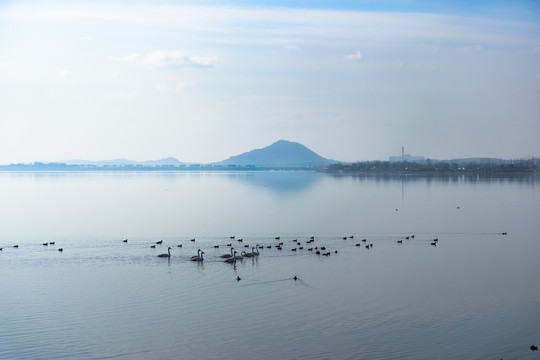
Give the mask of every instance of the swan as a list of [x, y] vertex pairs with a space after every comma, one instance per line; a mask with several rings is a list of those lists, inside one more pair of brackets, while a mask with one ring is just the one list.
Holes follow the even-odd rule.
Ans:
[[233, 254], [234, 248], [231, 247], [231, 254], [226, 254], [220, 255], [220, 258], [233, 258], [234, 256]]
[[170, 251], [171, 249], [171, 247], [168, 247], [168, 253], [159, 254], [158, 257], [171, 257]]
[[198, 250], [198, 254], [196, 257], [195, 255], [190, 258], [190, 261], [196, 261], [200, 262], [204, 260], [203, 255], [204, 254], [205, 254], [203, 250], [202, 252], [199, 248]]
[[241, 255], [237, 255], [237, 251], [236, 250], [233, 257], [237, 260], [242, 260], [243, 258], [243, 256]]
[[260, 253], [255, 253], [254, 249], [256, 248], [252, 247], [252, 251], [250, 253], [242, 252], [242, 255], [245, 257], [253, 257], [258, 255]]
[[224, 262], [229, 263], [236, 263], [236, 258], [234, 257], [237, 252], [238, 251], [234, 251], [234, 255], [233, 255], [229, 258], [225, 259]]
[[259, 246], [257, 243], [255, 251], [252, 250], [252, 251], [256, 257], [257, 256], [259, 255], [259, 251], [258, 250]]

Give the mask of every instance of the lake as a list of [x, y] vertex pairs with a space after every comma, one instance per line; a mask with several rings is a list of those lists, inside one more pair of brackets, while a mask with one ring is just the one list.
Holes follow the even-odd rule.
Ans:
[[[538, 177], [434, 176], [396, 175], [336, 176], [308, 171], [188, 172], [41, 172], [0, 173], [0, 270], [2, 277], [0, 297], [0, 359], [231, 359], [240, 357], [263, 359], [539, 359], [528, 347], [540, 344], [540, 193]], [[218, 256], [230, 252], [229, 242], [239, 253], [261, 244], [258, 256], [227, 264]], [[189, 261], [199, 248], [205, 252], [203, 262]], [[157, 257], [170, 247], [171, 258]]]

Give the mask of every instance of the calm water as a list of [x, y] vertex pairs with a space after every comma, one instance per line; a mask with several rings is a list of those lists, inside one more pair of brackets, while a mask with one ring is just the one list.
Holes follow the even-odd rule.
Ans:
[[[0, 173], [0, 272], [2, 277], [0, 297], [0, 359], [231, 359], [241, 357], [264, 359], [539, 359], [528, 347], [540, 343], [540, 182], [530, 178], [337, 177], [307, 172], [256, 172], [248, 173]], [[218, 255], [229, 252], [229, 241], [239, 252], [257, 244], [266, 246], [257, 258], [240, 261], [234, 266], [222, 262]], [[306, 249], [325, 246], [332, 254], [322, 257]], [[189, 262], [199, 248], [205, 251], [204, 263]], [[171, 259], [156, 257], [171, 245]], [[283, 241], [283, 251], [273, 247]], [[429, 245], [437, 236], [438, 246]], [[164, 245], [150, 246], [161, 239]], [[315, 242], [305, 244], [313, 235]]]

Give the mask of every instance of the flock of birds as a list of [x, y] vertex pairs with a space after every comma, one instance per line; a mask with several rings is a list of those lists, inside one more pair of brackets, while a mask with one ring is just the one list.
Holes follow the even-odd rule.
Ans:
[[[274, 238], [277, 243], [262, 246], [258, 244], [251, 246], [251, 251], [243, 250], [239, 252], [233, 245], [232, 241], [236, 241], [239, 245], [249, 249], [250, 244], [243, 244], [244, 239], [234, 236], [230, 236], [231, 242], [224, 245], [229, 248], [229, 252], [218, 256], [223, 262], [233, 264], [237, 261], [246, 258], [254, 258], [260, 255], [260, 250], [265, 248], [269, 249], [274, 248], [280, 251], [284, 248], [285, 244], [279, 236]], [[329, 256], [333, 253], [338, 253], [338, 250], [328, 250], [326, 246], [313, 246], [316, 237], [312, 236], [303, 243], [299, 239], [294, 239], [290, 241], [291, 246], [288, 250], [292, 252], [308, 251], [320, 256]], [[200, 262], [204, 261], [205, 252], [198, 248], [197, 254], [190, 257], [189, 261]], [[366, 238], [364, 238], [354, 245], [358, 247], [362, 246], [370, 250], [374, 246], [372, 242], [368, 243]], [[171, 258], [171, 253], [172, 247], [168, 246], [167, 253], [161, 253], [156, 256], [162, 258]], [[410, 235], [396, 241], [399, 244], [403, 244], [403, 240], [415, 239], [415, 235]], [[163, 245], [163, 239], [149, 246], [154, 249], [159, 245]], [[434, 237], [429, 243], [433, 246], [437, 246], [439, 239]], [[342, 237], [343, 240], [354, 240], [354, 235]], [[213, 249], [219, 249], [221, 245], [214, 245]], [[182, 248], [184, 244], [178, 244], [177, 247]], [[129, 239], [124, 239], [122, 242], [127, 243]], [[189, 241], [194, 242], [197, 240], [193, 238]]]

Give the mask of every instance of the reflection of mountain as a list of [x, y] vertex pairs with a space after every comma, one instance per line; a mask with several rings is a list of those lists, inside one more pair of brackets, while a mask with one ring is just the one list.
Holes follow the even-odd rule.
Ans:
[[327, 175], [311, 171], [254, 171], [252, 172], [236, 172], [228, 173], [228, 177], [245, 182], [253, 186], [263, 187], [278, 193], [284, 193], [305, 191], [317, 183], [323, 177]]

